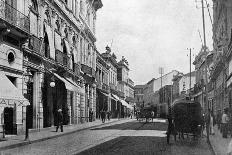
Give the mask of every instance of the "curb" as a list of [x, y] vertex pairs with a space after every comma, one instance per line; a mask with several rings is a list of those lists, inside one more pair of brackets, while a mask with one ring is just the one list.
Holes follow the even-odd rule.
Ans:
[[210, 140], [207, 142], [209, 146], [211, 151], [213, 154], [214, 155], [218, 155], [216, 151], [215, 152], [215, 147], [211, 144]]
[[103, 124], [94, 125], [89, 127], [79, 129], [68, 132], [66, 132], [59, 134], [47, 137], [37, 139], [30, 141], [31, 140], [27, 141], [22, 141], [18, 143], [6, 146], [0, 147], [0, 151], [1, 151], [14, 148], [22, 146], [29, 144], [30, 144], [43, 141], [50, 139], [51, 139], [67, 135], [77, 132], [92, 128], [100, 126], [106, 124], [108, 124], [120, 121], [121, 120], [114, 120], [116, 121], [107, 122]]

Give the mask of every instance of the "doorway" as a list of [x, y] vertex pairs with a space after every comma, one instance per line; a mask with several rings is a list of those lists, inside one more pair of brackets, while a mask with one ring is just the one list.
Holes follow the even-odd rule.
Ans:
[[13, 108], [7, 107], [5, 107], [4, 110], [4, 118], [5, 130], [5, 134], [13, 134], [14, 133], [13, 126]]

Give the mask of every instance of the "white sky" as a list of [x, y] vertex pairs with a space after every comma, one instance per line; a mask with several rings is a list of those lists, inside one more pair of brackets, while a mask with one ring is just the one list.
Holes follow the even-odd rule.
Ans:
[[[189, 50], [186, 48], [195, 48], [191, 51], [195, 56], [199, 51], [201, 47], [201, 40], [198, 31], [199, 30], [203, 40], [201, 8], [200, 0], [196, 4], [195, 0], [102, 0], [103, 6], [97, 13], [96, 33], [97, 39], [97, 48], [100, 53], [104, 52], [106, 45], [111, 45], [113, 39], [112, 52], [114, 52], [119, 61], [123, 55], [128, 60], [130, 69], [129, 76], [135, 83], [135, 85], [140, 84], [144, 84], [153, 78], [157, 78], [160, 77], [158, 70], [159, 67], [163, 67], [165, 73], [175, 70], [185, 73], [189, 72]], [[206, 41], [207, 45], [212, 51], [212, 25], [211, 25], [207, 8], [205, 8], [206, 28]], [[211, 0], [207, 0], [210, 5], [211, 16], [213, 17], [212, 10], [212, 4]], [[195, 68], [192, 64], [192, 70]]]

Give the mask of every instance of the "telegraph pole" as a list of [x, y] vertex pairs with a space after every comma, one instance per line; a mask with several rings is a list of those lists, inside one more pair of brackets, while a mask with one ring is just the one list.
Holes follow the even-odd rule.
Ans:
[[[205, 93], [207, 108], [208, 113], [207, 116], [208, 118], [205, 119], [207, 120], [206, 124], [207, 140], [209, 143], [209, 123], [208, 121], [210, 117], [209, 110], [208, 95], [208, 84], [207, 69], [207, 63], [208, 65], [207, 58], [207, 54], [206, 54], [205, 65]], [[204, 53], [206, 53], [206, 43], [205, 32], [205, 24], [204, 9], [204, 4], [203, 0], [201, 0], [202, 6], [202, 12], [203, 28], [204, 44], [203, 51], [204, 49]]]

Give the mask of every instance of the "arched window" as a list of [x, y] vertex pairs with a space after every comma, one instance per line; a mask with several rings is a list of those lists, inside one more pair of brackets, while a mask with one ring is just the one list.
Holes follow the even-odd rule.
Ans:
[[48, 58], [50, 57], [50, 49], [48, 37], [45, 27], [44, 25], [44, 46], [43, 44], [44, 47], [45, 57]]

